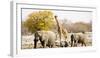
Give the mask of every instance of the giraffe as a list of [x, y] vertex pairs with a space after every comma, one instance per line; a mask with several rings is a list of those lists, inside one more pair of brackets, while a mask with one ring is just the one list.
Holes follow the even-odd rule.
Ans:
[[[67, 29], [64, 28], [59, 22], [57, 18], [57, 16], [55, 16], [55, 20], [57, 24], [58, 30], [57, 30], [59, 35], [60, 41], [61, 43], [62, 36], [64, 36], [65, 42], [67, 37], [68, 32]], [[62, 44], [60, 44], [60, 45], [61, 45]]]

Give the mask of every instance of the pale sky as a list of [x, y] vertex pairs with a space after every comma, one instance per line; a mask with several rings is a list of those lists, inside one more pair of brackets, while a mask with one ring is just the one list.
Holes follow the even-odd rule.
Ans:
[[[80, 22], [78, 21], [82, 22], [86, 22], [87, 23], [91, 21], [92, 19], [92, 12], [84, 12], [70, 11], [61, 11], [53, 10], [51, 11], [55, 14], [53, 15], [57, 15], [58, 17], [58, 19], [62, 20], [63, 19], [67, 19], [74, 23], [75, 22]], [[35, 11], [39, 11], [40, 10], [28, 9], [22, 9], [22, 20], [25, 21], [28, 17], [29, 14]]]

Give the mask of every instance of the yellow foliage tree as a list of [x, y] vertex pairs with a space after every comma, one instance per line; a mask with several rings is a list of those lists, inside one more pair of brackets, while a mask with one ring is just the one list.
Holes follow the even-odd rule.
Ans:
[[26, 21], [24, 22], [25, 26], [26, 27], [27, 27], [29, 31], [33, 33], [34, 32], [38, 30], [50, 30], [50, 27], [51, 29], [54, 24], [54, 17], [53, 12], [46, 10], [42, 11], [36, 11], [31, 13]]

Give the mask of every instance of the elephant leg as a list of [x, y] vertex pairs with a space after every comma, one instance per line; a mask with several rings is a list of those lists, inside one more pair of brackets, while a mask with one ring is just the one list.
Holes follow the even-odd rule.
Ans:
[[50, 48], [53, 48], [55, 46], [51, 45], [50, 44]]
[[53, 44], [49, 47], [52, 48], [56, 47], [55, 46], [55, 44]]
[[71, 48], [73, 45], [73, 41], [71, 41]]
[[84, 43], [84, 46], [86, 46], [86, 43]]
[[72, 44], [73, 44], [71, 40], [71, 46], [72, 48]]
[[41, 43], [44, 49], [46, 46], [46, 42], [45, 41], [41, 41]]
[[78, 43], [75, 42], [74, 45], [74, 47], [76, 47]]
[[86, 42], [84, 40], [84, 46], [86, 46]]
[[44, 43], [45, 42], [41, 41], [41, 44], [44, 49]]
[[37, 43], [34, 43], [34, 48], [37, 48]]
[[80, 43], [82, 44], [83, 47], [84, 45], [84, 43]]
[[74, 45], [76, 48], [78, 44], [78, 40], [74, 40]]
[[86, 43], [84, 41], [82, 44], [83, 47], [83, 45], [86, 46]]
[[47, 44], [44, 40], [44, 48], [46, 48], [46, 44]]
[[69, 46], [67, 41], [63, 41], [65, 42], [65, 47], [68, 47]]
[[34, 39], [34, 48], [37, 48], [37, 41], [39, 40]]

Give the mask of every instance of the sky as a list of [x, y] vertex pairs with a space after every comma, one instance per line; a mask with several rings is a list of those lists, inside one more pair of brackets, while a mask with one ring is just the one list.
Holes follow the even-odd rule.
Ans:
[[[61, 20], [66, 19], [72, 22], [72, 23], [79, 22], [84, 22], [88, 23], [88, 22], [92, 21], [92, 12], [84, 12], [70, 11], [61, 11], [53, 10], [51, 11], [55, 14], [54, 15], [58, 16], [58, 19]], [[41, 10], [28, 9], [22, 9], [22, 21], [25, 21], [28, 17], [28, 15], [35, 11], [39, 11]]]

